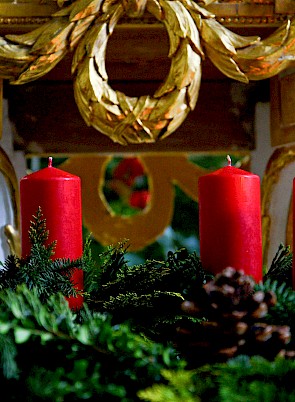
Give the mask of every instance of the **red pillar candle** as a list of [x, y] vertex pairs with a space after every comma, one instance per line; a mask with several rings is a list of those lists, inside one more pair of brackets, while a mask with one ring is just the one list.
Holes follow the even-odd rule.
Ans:
[[228, 166], [199, 178], [199, 220], [200, 242], [200, 256], [203, 267], [215, 274], [230, 266], [238, 270], [243, 270], [245, 274], [250, 275], [258, 282], [262, 280], [262, 239], [261, 216], [260, 187], [260, 177], [254, 174], [231, 166], [230, 158], [228, 156]]
[[[21, 233], [22, 255], [24, 257], [30, 254], [31, 246], [29, 238], [29, 231], [32, 219], [40, 206], [49, 233], [48, 244], [56, 240], [56, 246], [54, 250], [54, 258], [67, 258], [73, 260], [81, 257], [83, 252], [82, 228], [81, 193], [81, 181], [79, 177], [68, 173], [56, 168], [52, 167], [52, 159], [50, 156], [47, 167], [24, 177], [20, 180]], [[72, 275], [72, 280], [77, 290], [83, 290], [83, 271], [77, 268]], [[67, 298], [69, 305], [72, 309], [78, 309], [82, 307], [83, 301], [83, 297], [79, 295], [76, 297], [71, 297]]]

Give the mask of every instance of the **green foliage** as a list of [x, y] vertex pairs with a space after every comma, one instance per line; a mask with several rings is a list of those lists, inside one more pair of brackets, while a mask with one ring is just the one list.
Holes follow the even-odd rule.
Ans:
[[169, 371], [165, 371], [161, 374], [168, 380], [167, 384], [156, 384], [144, 390], [139, 390], [138, 395], [141, 400], [152, 402], [160, 402], [171, 401], [175, 402], [186, 401], [235, 402], [255, 402], [259, 401], [268, 402], [290, 402], [295, 400], [295, 386], [294, 382], [295, 368], [295, 361], [278, 358], [272, 362], [258, 356], [251, 357], [245, 356], [240, 356], [225, 363], [203, 366], [196, 370], [192, 371], [187, 370], [174, 372]]
[[178, 359], [174, 350], [152, 342], [132, 332], [127, 324], [113, 326], [109, 315], [91, 312], [86, 308], [82, 315], [82, 323], [69, 308], [63, 296], [59, 294], [51, 296], [46, 304], [42, 304], [35, 289], [29, 290], [24, 284], [15, 291], [7, 290], [0, 292], [1, 307], [0, 314], [0, 339], [3, 374], [1, 380], [3, 392], [7, 391], [14, 399], [25, 393], [31, 401], [41, 399], [59, 401], [81, 399], [91, 399], [99, 396], [111, 401], [133, 401], [139, 388], [162, 380], [161, 369], [184, 367], [184, 362]]
[[[275, 305], [269, 308], [268, 316], [264, 318], [268, 323], [278, 325], [287, 325], [291, 328], [291, 333], [294, 334], [295, 332], [295, 291], [291, 288], [285, 283], [280, 283], [277, 281], [272, 281], [271, 279], [267, 279], [264, 283], [256, 286], [257, 290], [268, 291], [272, 291], [276, 294], [277, 301]], [[291, 345], [293, 346], [295, 341], [293, 338]]]
[[[36, 247], [40, 247], [44, 246], [45, 242], [48, 240], [49, 232], [46, 227], [46, 219], [42, 219], [43, 214], [41, 208], [39, 207], [36, 213], [36, 216], [33, 216], [33, 220], [31, 222], [29, 234], [29, 238], [31, 245]], [[56, 242], [52, 242], [49, 246], [45, 247], [43, 247], [46, 251], [49, 256], [52, 256], [54, 252], [54, 248], [56, 244]]]
[[25, 283], [29, 289], [35, 289], [43, 302], [51, 295], [60, 292], [67, 296], [76, 295], [76, 292], [71, 282], [70, 278], [74, 268], [79, 268], [83, 269], [85, 259], [86, 262], [87, 255], [86, 250], [84, 254], [84, 259], [71, 260], [67, 259], [52, 259], [54, 252], [55, 242], [45, 246], [48, 236], [48, 232], [46, 229], [46, 223], [42, 216], [41, 208], [39, 209], [31, 222], [29, 237], [32, 245], [30, 255], [26, 258], [20, 258], [13, 255], [8, 256], [4, 263], [0, 263], [1, 267], [0, 272], [0, 290], [9, 289], [15, 290], [21, 284]]
[[139, 398], [145, 401], [156, 402], [197, 402], [201, 400], [197, 395], [197, 391], [192, 379], [192, 373], [189, 371], [181, 371], [175, 372], [164, 370], [162, 372], [163, 377], [168, 381], [168, 385], [164, 384], [154, 384], [151, 388], [144, 390], [139, 391], [138, 394]]
[[[10, 395], [10, 400], [50, 401], [102, 400], [112, 402], [131, 402], [141, 400], [156, 402], [208, 401], [217, 402], [295, 401], [295, 361], [279, 358], [271, 362], [259, 357], [240, 356], [225, 363], [202, 366], [191, 372], [185, 360], [170, 346], [176, 326], [185, 320], [195, 325], [199, 319], [181, 314], [180, 304], [184, 299], [190, 300], [211, 277], [202, 267], [198, 256], [183, 249], [169, 253], [164, 261], [148, 260], [143, 264], [128, 267], [125, 257], [128, 246], [123, 243], [102, 253], [97, 262], [93, 261], [90, 240], [86, 240], [82, 258], [75, 261], [52, 259], [55, 243], [45, 246], [48, 236], [40, 209], [34, 218], [30, 232], [32, 247], [31, 255], [25, 259], [9, 256], [3, 264], [0, 274], [0, 378], [3, 395]], [[290, 270], [290, 252], [281, 246], [266, 280], [255, 288], [264, 291], [273, 290], [279, 302], [268, 311], [267, 322], [279, 325], [290, 325], [294, 334], [295, 312], [295, 293], [278, 273]], [[78, 312], [71, 311], [65, 297], [75, 293], [70, 278], [73, 268], [77, 267], [83, 269], [85, 276], [85, 306]]]
[[79, 312], [71, 312], [65, 297], [73, 292], [69, 277], [72, 267], [79, 267], [85, 270], [85, 274], [92, 272], [89, 288], [93, 295], [98, 291], [98, 287], [91, 287], [91, 283], [109, 282], [116, 279], [118, 270], [126, 265], [121, 251], [115, 250], [104, 256], [101, 270], [95, 271], [91, 253], [90, 242], [86, 241], [82, 259], [74, 261], [52, 259], [54, 244], [44, 246], [49, 236], [40, 209], [32, 222], [30, 237], [32, 244], [31, 255], [25, 259], [10, 256], [5, 262], [1, 271], [2, 279], [0, 294], [0, 349], [2, 374], [0, 376], [3, 393], [10, 395], [11, 400], [21, 400], [25, 394], [28, 401], [42, 400], [69, 401], [82, 399], [93, 400], [99, 398], [110, 401], [134, 401], [138, 390], [152, 384], [164, 381], [160, 371], [164, 369], [184, 368], [185, 364], [184, 360], [180, 359], [173, 348], [154, 342], [132, 331], [129, 323], [114, 324], [110, 314], [92, 311], [86, 306]]
[[93, 266], [86, 270], [85, 281], [87, 289], [86, 301], [90, 308], [99, 311], [106, 311], [112, 314], [114, 321], [119, 322], [129, 320], [134, 327], [156, 340], [169, 341], [177, 323], [183, 319], [187, 320], [187, 316], [183, 316], [179, 306], [185, 298], [190, 298], [193, 292], [198, 291], [207, 280], [212, 277], [202, 269], [199, 257], [194, 253], [189, 254], [186, 249], [180, 249], [174, 253], [169, 252], [166, 261], [147, 260], [145, 264], [136, 265], [131, 267], [127, 265], [125, 258], [126, 248], [124, 244], [119, 244], [118, 247], [109, 248], [106, 252], [101, 255], [100, 270]]
[[126, 250], [123, 244], [119, 244], [118, 247], [111, 247], [101, 255], [100, 273], [97, 272], [97, 267], [90, 267], [86, 272], [86, 283], [90, 296], [100, 297], [107, 300], [107, 297], [134, 292], [140, 294], [148, 294], [157, 290], [162, 291], [172, 291], [181, 293], [184, 296], [189, 297], [191, 290], [203, 285], [208, 279], [212, 277], [203, 270], [199, 258], [195, 253], [189, 254], [186, 249], [177, 250], [175, 253], [169, 252], [166, 261], [147, 260], [144, 264], [137, 265], [129, 267], [124, 258]]
[[264, 279], [265, 280], [269, 279], [273, 281], [277, 281], [279, 283], [284, 283], [291, 287], [292, 285], [292, 262], [293, 256], [290, 250], [290, 246], [285, 246], [281, 243], [276, 254], [267, 273], [265, 274]]
[[[218, 401], [239, 402], [255, 402], [262, 400], [265, 402], [295, 401], [295, 385], [293, 380], [295, 373], [295, 361], [277, 358], [273, 363], [258, 356], [250, 358], [246, 356], [240, 356], [224, 365], [216, 368], [216, 380], [219, 386]], [[220, 373], [217, 369], [221, 369]]]

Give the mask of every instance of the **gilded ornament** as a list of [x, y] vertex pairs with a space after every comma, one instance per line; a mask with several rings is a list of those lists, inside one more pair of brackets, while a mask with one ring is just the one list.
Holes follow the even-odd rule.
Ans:
[[19, 257], [21, 256], [21, 247], [20, 234], [18, 230], [13, 226], [9, 224], [7, 224], [4, 229], [4, 231], [10, 251], [10, 253]]
[[[269, 250], [272, 245], [272, 230], [275, 224], [275, 218], [279, 215], [276, 210], [274, 204], [273, 206], [275, 192], [278, 191], [278, 186], [282, 181], [282, 177], [285, 170], [295, 162], [295, 147], [293, 146], [287, 147], [277, 148], [273, 153], [269, 161], [262, 183], [262, 219], [263, 241], [263, 256], [264, 264], [267, 264], [269, 259], [268, 256]], [[293, 214], [292, 207], [292, 192], [290, 188], [290, 205], [286, 214], [286, 235], [284, 241], [286, 245], [292, 245], [292, 235], [293, 229], [292, 227], [293, 223], [292, 218]], [[274, 247], [277, 247], [276, 243]]]
[[0, 173], [3, 175], [10, 193], [10, 197], [11, 201], [14, 218], [13, 224], [8, 224], [4, 226], [4, 231], [11, 253], [20, 256], [20, 252], [21, 248], [20, 245], [19, 226], [20, 222], [19, 209], [18, 207], [19, 203], [19, 197], [18, 182], [15, 171], [7, 155], [4, 150], [0, 148]]
[[84, 224], [98, 242], [105, 246], [127, 240], [129, 244], [128, 251], [139, 250], [150, 244], [162, 234], [172, 220], [174, 209], [174, 187], [176, 183], [192, 200], [197, 201], [198, 178], [208, 172], [189, 161], [187, 155], [178, 153], [171, 155], [164, 154], [150, 156], [146, 155], [139, 156], [148, 178], [151, 197], [149, 204], [142, 212], [132, 216], [121, 216], [114, 213], [103, 194], [106, 167], [112, 158], [108, 156], [97, 155], [84, 157], [76, 156], [70, 158], [60, 166], [64, 171], [80, 176], [83, 183], [82, 190], [82, 203]]

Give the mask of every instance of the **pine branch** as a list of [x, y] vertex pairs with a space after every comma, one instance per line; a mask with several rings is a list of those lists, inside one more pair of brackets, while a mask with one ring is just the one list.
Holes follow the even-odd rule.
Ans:
[[4, 263], [0, 262], [0, 290], [8, 288], [15, 289], [16, 285], [20, 282], [19, 275], [20, 260], [14, 255], [9, 255], [6, 259]]
[[286, 283], [281, 283], [277, 281], [272, 281], [271, 279], [267, 279], [264, 283], [256, 286], [257, 290], [261, 290], [264, 292], [274, 292], [276, 300], [276, 304], [269, 308], [268, 316], [264, 319], [269, 323], [279, 325], [288, 325], [290, 328], [293, 335], [292, 340], [290, 346], [294, 347], [295, 343], [294, 335], [295, 333], [295, 291], [289, 287]]
[[202, 268], [199, 257], [195, 253], [189, 254], [186, 249], [179, 250], [174, 253], [168, 253], [167, 260], [163, 261], [147, 260], [145, 264], [137, 265], [129, 267], [124, 259], [125, 250], [120, 243], [118, 248], [111, 248], [105, 253], [101, 257], [103, 261], [101, 271], [101, 273], [95, 272], [88, 275], [87, 290], [89, 294], [89, 302], [93, 299], [97, 302], [99, 298], [102, 300], [107, 300], [111, 297], [115, 297], [121, 294], [130, 293], [134, 292], [141, 295], [145, 294], [149, 294], [156, 290], [159, 291], [169, 291], [186, 294], [190, 291], [191, 286], [196, 287], [201, 286], [211, 277]]
[[140, 294], [133, 292], [129, 292], [125, 294], [120, 294], [115, 297], [109, 297], [111, 298], [103, 303], [103, 308], [113, 314], [120, 316], [124, 315], [126, 319], [131, 318], [133, 314], [141, 316], [146, 320], [146, 315], [142, 316], [144, 311], [145, 315], [149, 313], [154, 314], [156, 310], [158, 314], [167, 311], [167, 309], [178, 312], [180, 304], [184, 299], [179, 293], [173, 292], [155, 291], [149, 294]]
[[[164, 341], [164, 334], [168, 342], [173, 336], [181, 313], [180, 306], [185, 296], [189, 295], [192, 290], [201, 289], [202, 285], [212, 276], [206, 273], [202, 268], [199, 257], [195, 253], [189, 254], [186, 249], [180, 249], [174, 253], [169, 252], [165, 261], [147, 260], [145, 264], [137, 265], [129, 267], [126, 262], [124, 256], [126, 248], [122, 243], [115, 248], [110, 248], [102, 256], [101, 268], [100, 272], [91, 271], [87, 283], [85, 299], [90, 308], [96, 311], [106, 311], [112, 314], [114, 322], [122, 322], [126, 320], [132, 323], [133, 327], [155, 340]], [[166, 316], [170, 316], [170, 321], [163, 321]], [[172, 329], [172, 320], [175, 324]], [[173, 320], [173, 316], [178, 318]]]
[[264, 279], [265, 280], [277, 281], [279, 283], [285, 283], [292, 288], [292, 258], [293, 256], [290, 250], [290, 246], [285, 246], [281, 243], [276, 254], [267, 273], [265, 274]]
[[[23, 285], [15, 292], [8, 290], [0, 292], [0, 317], [1, 321], [0, 336], [4, 336], [7, 342], [5, 347], [6, 357], [2, 354], [3, 377], [1, 381], [3, 392], [10, 387], [11, 397], [27, 395], [29, 400], [43, 396], [49, 398], [54, 395], [55, 400], [75, 400], [88, 394], [87, 400], [91, 397], [117, 401], [133, 401], [136, 393], [140, 388], [162, 380], [161, 373], [162, 368], [171, 368], [184, 367], [185, 362], [178, 359], [173, 348], [154, 343], [132, 332], [127, 324], [113, 326], [109, 315], [96, 313], [92, 314], [87, 308], [81, 313], [82, 321], [78, 322], [74, 313], [70, 309], [62, 295], [52, 295], [44, 305], [35, 290], [29, 290]], [[8, 348], [10, 342], [15, 348]], [[14, 377], [17, 381], [11, 382]], [[34, 349], [33, 359], [31, 353]], [[125, 399], [120, 399], [123, 394]]]
[[95, 265], [91, 256], [90, 240], [89, 237], [85, 244], [84, 259], [84, 284], [86, 292], [92, 296], [90, 297], [97, 302], [101, 297], [101, 288], [103, 284], [113, 281], [116, 277], [120, 269], [127, 264], [124, 258], [126, 252], [126, 248], [124, 243], [118, 243], [117, 247], [109, 246], [105, 252], [101, 253], [99, 257], [99, 261]]
[[91, 256], [88, 242], [85, 252], [81, 258], [75, 260], [65, 259], [52, 259], [56, 242], [46, 245], [44, 244], [48, 239], [48, 232], [46, 229], [46, 220], [42, 218], [41, 208], [39, 208], [36, 214], [33, 218], [29, 232], [29, 236], [31, 243], [31, 248], [30, 255], [25, 258], [19, 258], [13, 255], [8, 256], [3, 264], [1, 262], [0, 277], [0, 290], [7, 289], [16, 290], [20, 284], [25, 284], [30, 290], [35, 289], [43, 303], [50, 295], [61, 292], [65, 296], [76, 296], [77, 292], [71, 279], [74, 269], [78, 268], [83, 269], [86, 264], [90, 265]]
[[29, 223], [31, 223], [29, 233], [29, 239], [31, 243], [32, 246], [36, 245], [43, 246], [50, 256], [54, 255], [53, 254], [54, 249], [56, 245], [56, 241], [53, 242], [45, 248], [44, 244], [48, 240], [49, 234], [49, 232], [46, 227], [46, 219], [41, 218], [43, 217], [42, 211], [40, 206], [38, 209], [35, 216], [34, 214], [33, 216], [33, 220]]

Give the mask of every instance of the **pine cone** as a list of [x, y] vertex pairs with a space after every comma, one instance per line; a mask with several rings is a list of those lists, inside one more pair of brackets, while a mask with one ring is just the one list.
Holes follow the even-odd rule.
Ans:
[[225, 361], [229, 358], [242, 354], [253, 355], [261, 355], [266, 358], [272, 359], [279, 354], [286, 355], [285, 348], [291, 338], [290, 327], [271, 325], [264, 322], [269, 307], [276, 305], [276, 295], [272, 292], [255, 291], [255, 283], [251, 276], [244, 275], [243, 271], [238, 271], [229, 267], [219, 274], [211, 281], [204, 285], [202, 291], [198, 293], [194, 301], [184, 301], [181, 306], [182, 311], [191, 316], [204, 317], [206, 319], [198, 324], [194, 324], [177, 328], [176, 345], [188, 360], [189, 364], [193, 366], [220, 361]]

